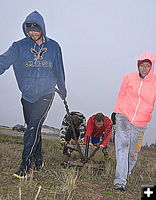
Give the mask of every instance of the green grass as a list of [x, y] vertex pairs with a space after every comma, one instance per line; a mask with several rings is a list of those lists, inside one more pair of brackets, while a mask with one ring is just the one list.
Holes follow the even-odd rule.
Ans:
[[1, 133], [0, 134], [0, 200], [73, 200], [117, 200], [121, 199], [130, 200], [139, 200], [140, 192], [140, 186], [143, 184], [154, 184], [156, 181], [156, 160], [152, 157], [150, 157], [150, 153], [154, 154], [154, 150], [143, 148], [139, 156], [139, 160], [131, 176], [127, 185], [127, 191], [122, 193], [113, 190], [113, 182], [115, 174], [115, 159], [114, 144], [109, 144], [109, 156], [106, 160], [99, 151], [93, 159], [94, 161], [99, 163], [101, 161], [105, 163], [105, 169], [103, 172], [84, 167], [79, 169], [73, 168], [62, 168], [60, 164], [64, 158], [62, 154], [62, 148], [57, 140], [51, 140], [43, 139], [43, 153], [45, 164], [43, 171], [39, 173], [35, 173], [31, 170], [30, 177], [26, 180], [20, 180], [13, 178], [12, 174], [18, 169], [21, 161], [21, 154], [23, 147], [23, 141], [22, 137], [13, 136]]

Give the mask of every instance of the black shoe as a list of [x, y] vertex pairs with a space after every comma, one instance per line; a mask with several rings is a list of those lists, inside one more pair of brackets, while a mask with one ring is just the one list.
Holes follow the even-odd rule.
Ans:
[[13, 176], [20, 179], [27, 178], [27, 173], [25, 169], [19, 169], [18, 171], [13, 174]]
[[37, 172], [42, 170], [44, 166], [44, 162], [43, 162], [39, 165], [35, 165], [34, 170], [34, 171], [38, 171]]

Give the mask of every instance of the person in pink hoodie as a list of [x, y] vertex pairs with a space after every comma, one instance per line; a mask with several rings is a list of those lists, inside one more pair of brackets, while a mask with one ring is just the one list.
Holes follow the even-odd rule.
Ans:
[[116, 162], [116, 176], [114, 182], [114, 188], [121, 191], [125, 190], [126, 181], [136, 163], [138, 154], [141, 148], [144, 134], [146, 129], [147, 124], [151, 119], [155, 101], [156, 99], [156, 75], [153, 74], [156, 57], [153, 53], [146, 52], [140, 56], [137, 62], [138, 72], [133, 73], [129, 73], [124, 76], [117, 99], [112, 119], [113, 123], [116, 127], [115, 138]]

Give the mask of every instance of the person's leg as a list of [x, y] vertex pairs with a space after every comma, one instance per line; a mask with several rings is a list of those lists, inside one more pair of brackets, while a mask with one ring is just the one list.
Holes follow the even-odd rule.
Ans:
[[[35, 166], [39, 167], [42, 166], [42, 160], [43, 160], [41, 151], [42, 147], [41, 131], [42, 126], [43, 122], [42, 122], [39, 128], [38, 133], [39, 136], [38, 137], [37, 146], [36, 151], [34, 155], [34, 158], [32, 158], [32, 161], [35, 161]], [[31, 114], [33, 109], [33, 106], [34, 104], [27, 101], [22, 98], [21, 101], [23, 108], [23, 113], [26, 125], [28, 126], [30, 119]], [[44, 122], [44, 119], [43, 120]]]
[[[33, 104], [27, 101], [22, 98], [21, 99], [21, 103], [23, 107], [23, 114], [26, 125], [28, 126], [29, 120], [31, 115]], [[18, 173], [19, 175], [19, 177], [23, 175], [23, 178], [26, 174], [26, 170], [27, 172], [31, 166], [31, 165], [30, 163], [28, 168], [25, 164], [25, 161], [24, 163], [22, 159], [22, 162], [20, 168], [14, 175], [18, 177]], [[26, 130], [24, 133], [23, 142], [24, 140], [24, 138], [26, 134]]]
[[[65, 136], [65, 140], [68, 142], [70, 142], [71, 139], [75, 140], [75, 144], [76, 142], [73, 132], [74, 131], [70, 128], [66, 131]], [[79, 131], [75, 129], [76, 139], [78, 140], [79, 139], [79, 135], [80, 135]]]
[[70, 129], [68, 129], [65, 134], [65, 139], [68, 143], [71, 139], [72, 137], [72, 130]]
[[[27, 101], [22, 98], [21, 97], [21, 101], [23, 108], [23, 114], [26, 126], [27, 125], [28, 127], [28, 125], [32, 111], [33, 105], [34, 104]], [[34, 161], [34, 158], [32, 158], [32, 161]]]
[[[43, 163], [42, 148], [42, 141], [41, 130], [42, 126], [40, 126], [38, 133], [38, 140], [36, 146], [36, 151], [34, 153], [35, 169], [37, 170], [41, 169], [43, 167]], [[41, 125], [43, 124], [42, 122]]]
[[[70, 128], [66, 131], [65, 135], [65, 139], [67, 142], [68, 144], [69, 142], [74, 145], [76, 144], [75, 136], [74, 138], [73, 133], [73, 132], [71, 128]], [[65, 155], [69, 155], [71, 153], [71, 149], [70, 152], [67, 146], [68, 145], [65, 145], [63, 150], [63, 154]], [[79, 131], [75, 130], [76, 136], [77, 140], [78, 139], [80, 134]]]
[[69, 157], [69, 154], [67, 144], [68, 143], [70, 142], [72, 133], [71, 129], [68, 129], [65, 134], [65, 141], [68, 142], [64, 144], [63, 153], [63, 155], [68, 155]]
[[[31, 165], [31, 160], [34, 156], [36, 160], [42, 158], [41, 153], [41, 142], [42, 144], [41, 137], [41, 127], [44, 121], [51, 106], [53, 99], [54, 96], [52, 95], [46, 95], [38, 100], [38, 101], [32, 104], [31, 105], [31, 115], [29, 116], [29, 120], [27, 125], [27, 129], [24, 136], [24, 147], [22, 155], [22, 159], [21, 168], [25, 169], [25, 171], [28, 171], [30, 169]], [[26, 104], [28, 107], [27, 101], [24, 100], [23, 104], [27, 103]], [[37, 151], [37, 155], [36, 153]]]
[[143, 140], [144, 133], [146, 129], [146, 127], [136, 127], [132, 125], [131, 128], [132, 126], [131, 131], [131, 141], [130, 145], [129, 160], [129, 164], [128, 175], [130, 175], [132, 170], [133, 169], [135, 165], [137, 160], [138, 154], [141, 149], [142, 144]]
[[[70, 129], [70, 133], [69, 134], [70, 134], [70, 139], [72, 139], [75, 140], [76, 143], [76, 140], [78, 141], [80, 133], [79, 130], [76, 129], [74, 126], [74, 132], [73, 132], [73, 129], [72, 128]], [[75, 132], [75, 136], [74, 136], [74, 132]], [[76, 136], [76, 138], [75, 137]], [[75, 139], [77, 139], [75, 140]]]
[[21, 97], [21, 101], [23, 108], [23, 114], [26, 125], [28, 126], [29, 121], [31, 114], [33, 104], [27, 101], [22, 98]]
[[114, 181], [114, 185], [118, 184], [122, 184], [123, 186], [127, 183], [126, 182], [128, 171], [128, 157], [130, 145], [130, 123], [123, 115], [119, 114], [117, 114], [116, 117], [116, 126], [115, 141], [116, 159], [116, 176]]

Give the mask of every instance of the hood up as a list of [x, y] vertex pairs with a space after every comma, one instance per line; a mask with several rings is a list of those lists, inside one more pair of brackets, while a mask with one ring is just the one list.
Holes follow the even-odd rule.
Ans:
[[46, 32], [44, 20], [40, 13], [36, 11], [34, 11], [28, 15], [25, 20], [22, 26], [23, 30], [24, 33], [27, 38], [28, 36], [28, 35], [26, 31], [25, 25], [27, 24], [25, 23], [35, 23], [39, 25], [42, 31], [42, 35], [45, 36], [46, 36]]
[[156, 60], [156, 56], [152, 53], [148, 52], [146, 52], [141, 55], [140, 56], [138, 60], [139, 61], [147, 59], [151, 61], [152, 62], [152, 66], [150, 71], [149, 74], [149, 75], [154, 73], [154, 65]]

